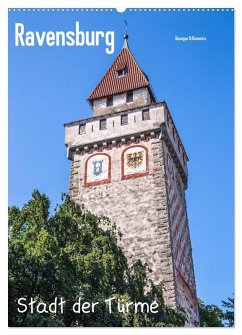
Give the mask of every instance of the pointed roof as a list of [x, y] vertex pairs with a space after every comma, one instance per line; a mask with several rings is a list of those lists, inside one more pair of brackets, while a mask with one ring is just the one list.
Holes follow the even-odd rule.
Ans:
[[[129, 35], [124, 35], [124, 45], [121, 51], [111, 66], [96, 87], [92, 92], [88, 98], [90, 104], [95, 99], [112, 95], [117, 94], [131, 90], [137, 89], [143, 87], [149, 87], [151, 93], [154, 98], [154, 96], [150, 87], [148, 78], [140, 68], [134, 57], [129, 49], [127, 40]], [[117, 71], [127, 69], [127, 73], [125, 75], [118, 77]]]

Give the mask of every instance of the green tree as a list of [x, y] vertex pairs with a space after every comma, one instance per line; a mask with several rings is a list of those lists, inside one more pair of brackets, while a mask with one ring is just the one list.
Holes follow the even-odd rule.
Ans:
[[199, 299], [198, 300], [199, 306], [200, 326], [201, 327], [222, 327], [224, 326], [222, 320], [223, 322], [223, 312], [218, 306], [214, 305], [205, 305], [203, 301]]
[[[213, 305], [205, 305], [203, 301], [199, 299], [199, 304], [200, 326], [203, 327], [232, 327], [234, 324], [234, 298], [228, 298], [228, 300], [226, 301], [222, 301], [222, 308], [217, 307], [219, 306]], [[225, 311], [223, 310], [226, 309]]]
[[[50, 202], [47, 196], [34, 190], [31, 200], [21, 209], [14, 206], [9, 209], [9, 326], [150, 326], [183, 326], [185, 322], [184, 314], [180, 311], [171, 309], [165, 306], [162, 293], [162, 285], [155, 286], [146, 278], [146, 270], [140, 261], [130, 267], [121, 249], [117, 244], [118, 235], [114, 226], [105, 218], [96, 216], [74, 203], [69, 196], [65, 196], [63, 203], [56, 208], [53, 215], [49, 215]], [[37, 302], [52, 303], [56, 297], [62, 297], [66, 302], [63, 314], [39, 313], [30, 313], [29, 309], [24, 313], [17, 312], [18, 300], [21, 296], [28, 302], [31, 297]], [[115, 309], [110, 314], [104, 300], [113, 297], [128, 303], [136, 301], [150, 303], [156, 300], [159, 304], [159, 313], [135, 313], [133, 305], [128, 313], [122, 313]], [[83, 313], [75, 314], [72, 310], [72, 304], [79, 299], [83, 302], [101, 302], [96, 307], [96, 312], [87, 314]], [[149, 286], [151, 290], [143, 290]], [[105, 230], [100, 227], [106, 226]]]
[[228, 298], [228, 300], [226, 301], [222, 301], [222, 307], [225, 308], [226, 308], [226, 310], [223, 317], [225, 321], [225, 326], [231, 327], [234, 326], [234, 297], [232, 298]]

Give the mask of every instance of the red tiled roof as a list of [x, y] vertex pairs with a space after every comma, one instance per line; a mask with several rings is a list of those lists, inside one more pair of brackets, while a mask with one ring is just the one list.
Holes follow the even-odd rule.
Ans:
[[[136, 61], [132, 54], [128, 48], [123, 48], [111, 66], [88, 98], [91, 103], [93, 99], [95, 99], [124, 92], [126, 91], [149, 86], [149, 82], [147, 77], [142, 71]], [[121, 77], [117, 77], [117, 71], [125, 68], [126, 65], [128, 70], [126, 75]]]

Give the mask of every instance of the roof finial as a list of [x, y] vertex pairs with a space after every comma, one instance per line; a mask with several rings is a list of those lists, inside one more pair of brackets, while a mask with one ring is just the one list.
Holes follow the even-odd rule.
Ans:
[[127, 27], [127, 22], [125, 19], [125, 23], [126, 29], [125, 30], [124, 41], [123, 48], [129, 48], [128, 44], [128, 40]]

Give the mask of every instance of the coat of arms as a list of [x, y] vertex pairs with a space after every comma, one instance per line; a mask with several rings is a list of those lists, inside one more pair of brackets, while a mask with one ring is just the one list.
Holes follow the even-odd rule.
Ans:
[[143, 162], [144, 156], [144, 152], [142, 151], [137, 151], [139, 152], [128, 153], [126, 156], [126, 162], [128, 167], [132, 168], [136, 168], [140, 166]]
[[96, 160], [98, 161], [94, 161], [93, 164], [93, 169], [94, 167], [93, 173], [95, 176], [99, 176], [103, 171], [103, 160]]

